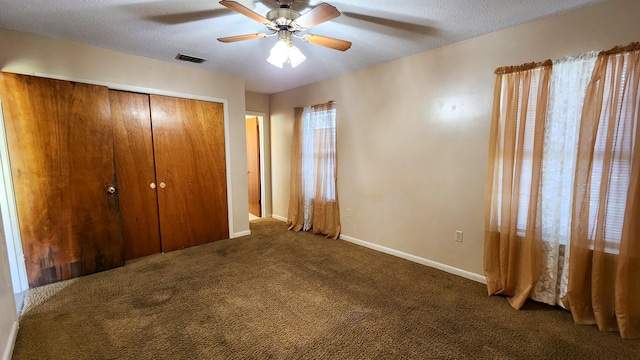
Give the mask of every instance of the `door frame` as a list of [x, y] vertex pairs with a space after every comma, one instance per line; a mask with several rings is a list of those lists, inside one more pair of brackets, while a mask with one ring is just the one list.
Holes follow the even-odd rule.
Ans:
[[0, 178], [4, 184], [0, 188], [0, 211], [2, 218], [2, 225], [4, 232], [4, 236], [6, 243], [12, 283], [14, 293], [20, 293], [29, 289], [25, 262], [17, 212], [17, 208], [10, 166], [8, 144], [7, 140], [2, 108], [2, 99], [0, 98]]
[[246, 131], [246, 117], [257, 117], [258, 121], [259, 137], [259, 155], [260, 177], [260, 186], [261, 214], [261, 218], [266, 218], [270, 217], [266, 210], [266, 179], [265, 175], [266, 171], [265, 166], [265, 140], [264, 119], [266, 114], [261, 112], [245, 111], [245, 133]]

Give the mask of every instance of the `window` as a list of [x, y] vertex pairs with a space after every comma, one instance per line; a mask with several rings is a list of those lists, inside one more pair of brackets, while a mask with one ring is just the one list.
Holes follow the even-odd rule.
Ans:
[[311, 230], [315, 233], [322, 233], [337, 240], [340, 232], [340, 217], [337, 188], [336, 104], [332, 101], [324, 104], [294, 109], [295, 118], [292, 156], [291, 179], [291, 186], [288, 221], [292, 230], [298, 231], [302, 230], [306, 231]]
[[[336, 160], [336, 114], [335, 103], [330, 107], [315, 108], [310, 106], [303, 109], [303, 126], [304, 130], [302, 139], [303, 159], [303, 174], [305, 181], [310, 186], [305, 186], [305, 195], [312, 200], [315, 197], [317, 185], [321, 185], [322, 191], [321, 196], [327, 200], [336, 200], [335, 178]], [[321, 167], [324, 169], [317, 169]]]
[[[587, 86], [591, 78], [597, 54], [590, 53], [578, 58], [567, 58], [554, 63], [551, 77], [544, 135], [540, 192], [542, 240], [568, 245], [571, 232], [574, 184], [580, 125]], [[596, 137], [589, 195], [589, 238], [593, 239], [597, 230], [604, 232], [608, 252], [617, 253], [622, 233], [622, 227], [629, 183], [630, 162], [629, 151], [635, 141], [632, 137], [633, 131], [627, 127], [609, 123], [609, 119], [621, 119], [633, 117], [629, 109], [622, 107], [626, 84], [615, 84], [612, 76], [610, 81], [603, 85], [605, 94], [609, 94], [612, 87], [621, 88], [619, 93], [605, 99]], [[526, 126], [523, 138], [516, 138], [516, 148], [521, 147], [522, 162], [519, 168], [515, 169], [513, 181], [519, 181], [517, 224], [518, 236], [524, 236], [527, 224], [531, 188], [534, 146], [534, 124], [538, 87], [537, 77], [532, 77], [529, 91], [524, 91], [523, 84], [519, 83], [517, 107], [516, 127]], [[498, 188], [502, 188], [503, 171], [506, 165], [503, 155], [498, 166]], [[602, 181], [607, 181], [606, 202], [599, 201]], [[506, 76], [503, 80], [501, 99], [506, 98], [510, 80]], [[498, 223], [501, 224], [502, 191], [498, 193]], [[612, 151], [618, 155], [606, 164], [604, 159], [606, 151]], [[501, 113], [507, 113], [506, 103], [501, 102]], [[616, 70], [624, 72], [619, 81], [624, 82], [626, 67]], [[598, 221], [604, 222], [604, 226], [598, 230]], [[500, 136], [504, 142], [504, 124]], [[601, 178], [603, 173], [611, 174], [605, 179]], [[615, 70], [609, 65], [608, 74]], [[502, 121], [514, 121], [505, 117]]]

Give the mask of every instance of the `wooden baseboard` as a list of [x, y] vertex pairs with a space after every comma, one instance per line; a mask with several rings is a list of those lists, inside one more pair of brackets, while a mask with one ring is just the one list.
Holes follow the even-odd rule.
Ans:
[[286, 222], [288, 219], [285, 217], [279, 215], [273, 214], [272, 213], [271, 217], [278, 220]]

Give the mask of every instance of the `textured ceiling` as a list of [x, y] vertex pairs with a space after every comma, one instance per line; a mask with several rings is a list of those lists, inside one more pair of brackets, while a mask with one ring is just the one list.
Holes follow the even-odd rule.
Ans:
[[[342, 52], [310, 44], [294, 39], [295, 43], [308, 59], [295, 69], [286, 65], [282, 70], [264, 61], [275, 42], [275, 37], [226, 44], [218, 42], [215, 38], [244, 34], [266, 32], [264, 26], [244, 16], [227, 9], [213, 0], [0, 0], [0, 27], [7, 29], [59, 38], [159, 60], [183, 64], [230, 75], [245, 79], [246, 91], [270, 94], [308, 84], [459, 41], [545, 17], [562, 11], [604, 1], [600, 0], [368, 0], [327, 0], [342, 12], [341, 16], [305, 32], [347, 40], [354, 43], [349, 51]], [[270, 10], [277, 7], [275, 0], [237, 0], [263, 16]], [[296, 0], [291, 7], [303, 13], [322, 2], [321, 0]], [[178, 52], [207, 59], [205, 63], [199, 65], [180, 62], [174, 59]]]

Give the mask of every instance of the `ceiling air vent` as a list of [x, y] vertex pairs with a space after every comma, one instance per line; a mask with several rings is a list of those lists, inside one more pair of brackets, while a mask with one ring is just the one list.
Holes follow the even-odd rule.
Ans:
[[175, 59], [194, 63], [198, 63], [198, 64], [202, 63], [206, 61], [206, 59], [196, 57], [182, 54], [178, 54], [175, 58]]

